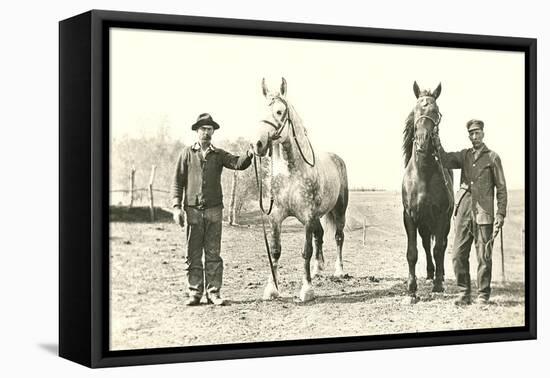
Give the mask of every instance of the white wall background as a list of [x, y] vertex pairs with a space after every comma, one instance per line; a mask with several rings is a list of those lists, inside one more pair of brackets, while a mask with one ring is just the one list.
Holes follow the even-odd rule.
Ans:
[[[550, 210], [543, 193], [549, 190], [548, 174], [544, 167], [550, 154], [542, 149], [550, 142], [545, 124], [549, 113], [543, 106], [549, 95], [550, 85], [545, 69], [549, 66], [550, 32], [544, 3], [535, 1], [502, 1], [493, 3], [467, 0], [445, 4], [440, 1], [426, 0], [422, 2], [396, 1], [389, 0], [372, 4], [344, 0], [310, 3], [282, 0], [268, 2], [250, 1], [158, 1], [154, 3], [142, 0], [124, 1], [85, 0], [77, 2], [4, 2], [1, 8], [0, 108], [1, 120], [0, 155], [3, 169], [1, 196], [7, 204], [7, 212], [3, 210], [0, 273], [1, 307], [0, 375], [5, 376], [129, 376], [133, 377], [168, 376], [270, 377], [301, 374], [315, 376], [439, 376], [443, 377], [488, 376], [500, 377], [539, 376], [549, 369], [548, 356], [550, 331], [548, 325], [548, 299], [543, 297], [548, 287], [549, 260], [545, 253], [549, 245], [548, 236], [543, 235], [549, 224], [543, 215]], [[538, 276], [539, 341], [533, 341], [335, 354], [126, 368], [92, 371], [56, 357], [57, 343], [58, 149], [58, 21], [93, 8], [254, 19], [450, 32], [535, 37], [539, 39], [538, 121], [539, 263]]]

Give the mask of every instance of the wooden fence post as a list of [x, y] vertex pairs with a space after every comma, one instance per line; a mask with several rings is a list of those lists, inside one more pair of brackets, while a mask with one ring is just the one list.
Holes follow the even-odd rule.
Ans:
[[501, 278], [503, 283], [507, 282], [506, 281], [505, 271], [504, 254], [503, 234], [503, 228], [501, 228], [500, 231], [500, 241], [501, 261]]
[[366, 246], [366, 242], [367, 228], [367, 219], [368, 218], [364, 217], [363, 222], [363, 246]]
[[132, 208], [133, 206], [133, 200], [134, 198], [133, 193], [134, 193], [135, 167], [132, 167], [130, 177], [130, 202], [129, 207]]
[[150, 208], [151, 222], [155, 222], [154, 200], [153, 195], [153, 184], [155, 176], [156, 169], [156, 165], [152, 165], [151, 173], [149, 183], [149, 192]]
[[236, 198], [237, 176], [237, 171], [235, 170], [232, 178], [230, 203], [229, 208], [229, 224], [232, 225], [236, 224], [237, 220], [236, 219]]

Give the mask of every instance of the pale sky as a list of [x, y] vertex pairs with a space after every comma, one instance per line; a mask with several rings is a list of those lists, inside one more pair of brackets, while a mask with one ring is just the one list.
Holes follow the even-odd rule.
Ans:
[[447, 151], [471, 147], [464, 124], [473, 117], [485, 121], [485, 143], [501, 156], [509, 189], [524, 189], [524, 87], [524, 53], [346, 42], [324, 41], [126, 29], [113, 28], [111, 32], [111, 135], [116, 138], [124, 134], [138, 136], [144, 133], [154, 134], [163, 121], [169, 125], [172, 137], [188, 144], [196, 139], [190, 128], [200, 113], [209, 112], [222, 127], [214, 134], [213, 141], [241, 137], [251, 140], [266, 109], [261, 89], [261, 78], [266, 77], [271, 88], [279, 87], [281, 75], [286, 78], [288, 86], [287, 98], [301, 116], [316, 151], [329, 151], [340, 155], [346, 163], [351, 187], [373, 187], [394, 190], [400, 189], [404, 167], [401, 149], [404, 120], [417, 102], [412, 89], [415, 79], [422, 89], [434, 89], [441, 81], [443, 90], [437, 102], [443, 117], [440, 126], [440, 138]]

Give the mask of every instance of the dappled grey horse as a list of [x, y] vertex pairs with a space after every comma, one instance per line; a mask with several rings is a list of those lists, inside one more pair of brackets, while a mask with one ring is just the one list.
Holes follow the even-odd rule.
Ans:
[[348, 203], [348, 187], [346, 167], [342, 159], [333, 153], [319, 153], [312, 147], [302, 121], [291, 104], [286, 100], [287, 84], [283, 77], [279, 91], [269, 91], [262, 79], [262, 90], [268, 106], [267, 115], [260, 123], [258, 136], [253, 145], [256, 155], [263, 156], [269, 153], [272, 159], [271, 188], [273, 206], [269, 216], [271, 232], [270, 246], [274, 273], [269, 275], [263, 298], [267, 300], [280, 296], [273, 279], [277, 279], [278, 262], [281, 255], [281, 225], [284, 219], [291, 216], [297, 218], [305, 227], [305, 241], [303, 249], [304, 267], [303, 282], [299, 297], [303, 302], [314, 299], [314, 292], [311, 283], [312, 274], [310, 270], [310, 263], [315, 246], [315, 258], [313, 262], [313, 276], [324, 268], [323, 247], [324, 230], [320, 220], [324, 216], [325, 227], [333, 232], [336, 242], [337, 255], [335, 265], [335, 276], [343, 276], [342, 252], [346, 211]]

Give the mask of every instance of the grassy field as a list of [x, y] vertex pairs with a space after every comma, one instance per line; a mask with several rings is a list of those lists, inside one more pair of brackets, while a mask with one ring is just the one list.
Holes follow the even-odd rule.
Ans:
[[[225, 269], [222, 295], [230, 301], [224, 307], [204, 305], [189, 308], [183, 304], [186, 298], [182, 254], [184, 246], [184, 231], [164, 218], [160, 223], [110, 221], [111, 267], [111, 349], [115, 350], [331, 337], [518, 326], [524, 325], [524, 258], [521, 242], [521, 233], [524, 218], [523, 192], [510, 192], [509, 214], [504, 227], [506, 282], [502, 284], [500, 250], [497, 243], [493, 253], [493, 293], [489, 306], [456, 307], [453, 303], [456, 292], [451, 256], [453, 229], [445, 259], [446, 277], [444, 294], [432, 295], [430, 283], [419, 280], [419, 301], [416, 305], [405, 304], [408, 269], [405, 254], [406, 238], [403, 225], [400, 192], [352, 192], [347, 220], [348, 226], [343, 256], [346, 275], [342, 278], [331, 277], [336, 248], [333, 239], [325, 236], [326, 271], [313, 280], [316, 300], [304, 304], [295, 302], [301, 284], [303, 232], [300, 224], [294, 219], [287, 220], [283, 226], [280, 266], [280, 299], [269, 302], [262, 301], [261, 296], [269, 270], [258, 213], [243, 214], [240, 226], [223, 225], [222, 254]], [[418, 278], [426, 277], [425, 255], [419, 244]], [[473, 278], [477, 267], [474, 250], [470, 259]], [[364, 247], [362, 226], [365, 219], [367, 226], [367, 241]]]

